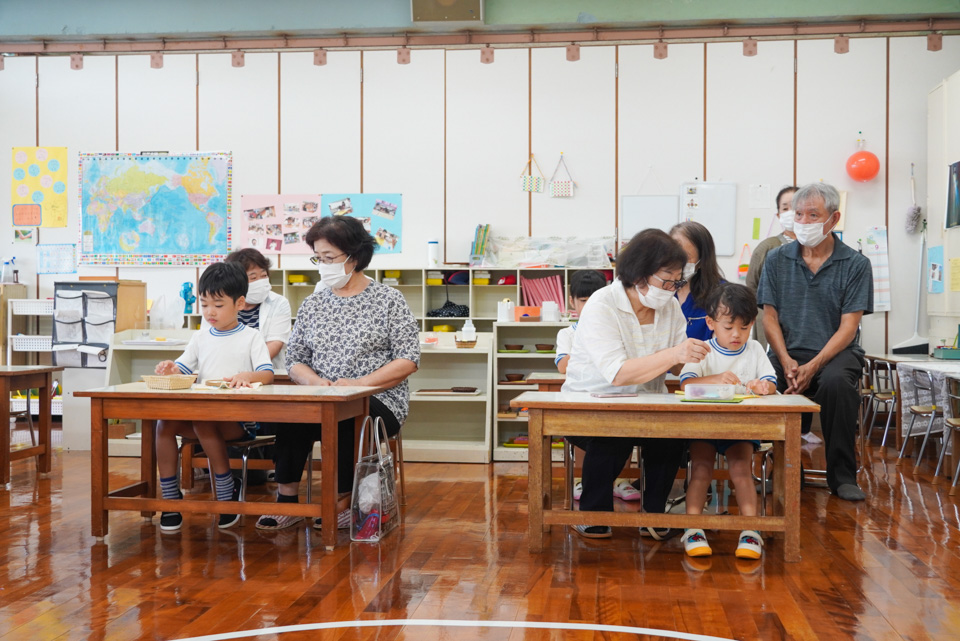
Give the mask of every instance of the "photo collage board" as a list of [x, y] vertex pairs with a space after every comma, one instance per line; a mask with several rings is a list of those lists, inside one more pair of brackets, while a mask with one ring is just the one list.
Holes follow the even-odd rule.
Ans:
[[340, 215], [353, 216], [362, 222], [365, 228], [377, 240], [377, 253], [401, 253], [402, 209], [401, 194], [346, 193], [342, 194], [303, 194], [241, 195], [241, 210], [237, 228], [235, 248], [253, 247], [265, 254], [312, 255], [312, 250], [303, 240], [308, 230], [323, 216]]

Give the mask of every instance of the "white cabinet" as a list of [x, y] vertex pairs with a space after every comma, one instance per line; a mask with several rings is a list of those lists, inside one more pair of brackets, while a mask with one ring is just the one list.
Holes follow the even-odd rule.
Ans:
[[[453, 334], [440, 334], [438, 347], [422, 347], [420, 369], [409, 378], [410, 392], [410, 413], [403, 427], [404, 461], [486, 463], [490, 461], [492, 404], [491, 385], [491, 356], [492, 334], [480, 332], [477, 336], [476, 346], [472, 348], [456, 348]], [[422, 391], [448, 389], [452, 387], [477, 387], [477, 394], [417, 393]]]
[[[496, 395], [494, 410], [493, 457], [495, 461], [508, 461], [527, 460], [527, 449], [523, 447], [511, 447], [507, 444], [519, 436], [527, 434], [527, 417], [522, 415], [506, 418], [501, 416], [501, 410], [508, 409], [510, 401], [524, 391], [537, 391], [537, 384], [517, 384], [506, 380], [507, 375], [521, 375], [524, 379], [532, 372], [556, 372], [556, 336], [561, 329], [570, 326], [570, 322], [508, 322], [494, 324], [494, 376]], [[553, 453], [554, 460], [562, 460], [562, 448], [556, 448]], [[553, 345], [553, 350], [536, 350], [538, 345]], [[507, 350], [506, 345], [521, 346], [521, 350]]]

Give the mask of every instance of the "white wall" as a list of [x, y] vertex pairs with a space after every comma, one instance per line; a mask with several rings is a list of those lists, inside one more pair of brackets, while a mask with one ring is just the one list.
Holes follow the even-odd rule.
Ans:
[[[67, 56], [40, 58], [39, 103], [34, 102], [34, 58], [9, 58], [0, 76], [0, 132], [9, 145], [32, 145], [38, 118], [41, 144], [69, 147], [69, 193], [75, 194], [78, 151], [229, 150], [234, 153], [234, 205], [244, 193], [335, 191], [396, 191], [404, 194], [404, 253], [375, 258], [374, 267], [423, 265], [425, 240], [445, 236], [447, 260], [464, 261], [476, 223], [491, 223], [496, 234], [579, 235], [611, 232], [620, 195], [675, 193], [681, 182], [704, 177], [738, 182], [737, 243], [751, 242], [753, 217], [761, 217], [761, 237], [767, 233], [775, 192], [796, 173], [799, 183], [823, 179], [849, 191], [846, 241], [854, 246], [866, 227], [883, 223], [889, 177], [890, 255], [894, 310], [890, 315], [891, 345], [912, 334], [918, 241], [901, 230], [909, 200], [908, 169], [915, 162], [920, 204], [926, 203], [926, 92], [960, 66], [960, 36], [946, 36], [942, 52], [927, 52], [923, 37], [889, 39], [890, 132], [886, 134], [887, 38], [852, 39], [850, 54], [835, 55], [832, 40], [808, 40], [797, 43], [797, 147], [793, 148], [793, 42], [760, 42], [757, 57], [743, 58], [739, 43], [671, 44], [666, 60], [654, 60], [651, 45], [582, 47], [580, 62], [566, 62], [563, 48], [497, 50], [494, 65], [480, 65], [478, 51], [414, 50], [411, 65], [396, 65], [395, 51], [329, 53], [327, 66], [314, 66], [309, 52], [247, 54], [244, 68], [232, 68], [228, 53], [167, 55], [163, 70], [150, 70], [147, 56], [85, 56], [83, 71], [70, 71]], [[580, 189], [572, 201], [522, 193], [516, 183], [530, 148], [549, 174], [560, 151], [565, 151]], [[854, 150], [859, 130], [882, 160], [889, 145], [890, 173], [864, 185], [847, 179], [843, 163]], [[147, 280], [150, 298], [196, 276], [196, 269], [124, 268], [120, 276]], [[76, 242], [78, 234], [77, 201], [71, 197], [68, 228], [40, 230], [41, 242]], [[35, 284], [31, 256], [12, 244], [11, 227], [0, 226], [0, 244], [16, 252], [24, 281]], [[874, 352], [884, 347], [884, 313], [865, 320], [867, 349]], [[771, 200], [763, 210], [749, 208], [745, 198], [750, 184], [770, 184]], [[39, 295], [50, 296], [53, 282], [73, 276], [43, 276]], [[736, 256], [721, 261], [728, 277], [735, 277]], [[0, 176], [9, 176], [9, 157], [1, 153]], [[9, 203], [9, 179], [1, 179], [0, 194]], [[83, 268], [82, 273], [118, 273], [113, 268]]]

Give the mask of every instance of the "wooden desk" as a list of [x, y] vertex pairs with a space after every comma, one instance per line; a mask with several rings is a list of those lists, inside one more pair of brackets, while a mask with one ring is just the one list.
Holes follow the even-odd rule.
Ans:
[[[874, 362], [885, 362], [893, 364], [895, 371], [898, 364], [903, 363], [946, 362], [951, 362], [939, 359], [935, 359], [929, 355], [917, 354], [903, 354], [883, 353], [885, 354], [867, 355], [865, 357]], [[903, 396], [900, 392], [899, 380], [895, 382], [896, 412], [895, 449], [899, 450], [902, 444], [902, 435], [904, 422], [903, 415]]]
[[[554, 524], [577, 524], [617, 526], [690, 527], [739, 530], [752, 529], [784, 533], [784, 560], [790, 562], [799, 561], [800, 449], [800, 413], [819, 411], [819, 405], [800, 395], [778, 395], [746, 400], [738, 404], [685, 403], [675, 394], [642, 395], [638, 397], [598, 399], [579, 392], [526, 392], [512, 401], [511, 406], [529, 408], [529, 549], [534, 552], [543, 551], [544, 531]], [[740, 438], [774, 442], [774, 462], [773, 516], [692, 515], [552, 510], [550, 479], [550, 438], [554, 435], [563, 435], [676, 438]]]
[[[0, 415], [5, 424], [0, 429], [0, 485], [6, 486], [10, 482], [11, 476], [10, 466], [13, 461], [35, 456], [39, 458], [38, 473], [49, 473], [51, 469], [51, 393], [53, 384], [52, 373], [63, 371], [63, 367], [49, 366], [0, 366]], [[19, 449], [11, 453], [9, 420], [10, 408], [10, 391], [24, 389], [39, 388], [39, 406], [38, 445]], [[26, 411], [30, 411], [29, 402]]]
[[[100, 539], [108, 533], [108, 510], [136, 510], [148, 518], [155, 511], [246, 514], [273, 514], [323, 518], [322, 542], [329, 551], [336, 544], [338, 510], [348, 507], [349, 498], [344, 498], [342, 508], [337, 502], [337, 425], [340, 420], [354, 418], [357, 431], [369, 412], [369, 397], [381, 389], [374, 387], [325, 387], [273, 385], [254, 390], [150, 390], [141, 382], [83, 391], [75, 395], [91, 398], [91, 414], [92, 534]], [[157, 469], [155, 464], [154, 421], [159, 420], [194, 420], [202, 417], [228, 421], [283, 422], [321, 424], [322, 479], [321, 504], [298, 504], [231, 502], [211, 500], [167, 500], [155, 498], [157, 487]], [[107, 423], [110, 418], [143, 419], [144, 427], [141, 442], [141, 481], [113, 491], [109, 489], [109, 459], [107, 449]]]

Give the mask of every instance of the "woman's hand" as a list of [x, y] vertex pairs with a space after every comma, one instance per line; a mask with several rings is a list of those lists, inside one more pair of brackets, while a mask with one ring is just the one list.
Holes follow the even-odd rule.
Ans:
[[155, 369], [155, 374], [166, 376], [180, 373], [179, 369], [173, 361], [167, 360], [158, 363]]
[[693, 338], [689, 338], [673, 348], [677, 363], [700, 363], [710, 351], [710, 347], [706, 342]]
[[333, 386], [350, 387], [364, 386], [361, 382], [360, 379], [348, 378], [341, 378], [332, 383]]

